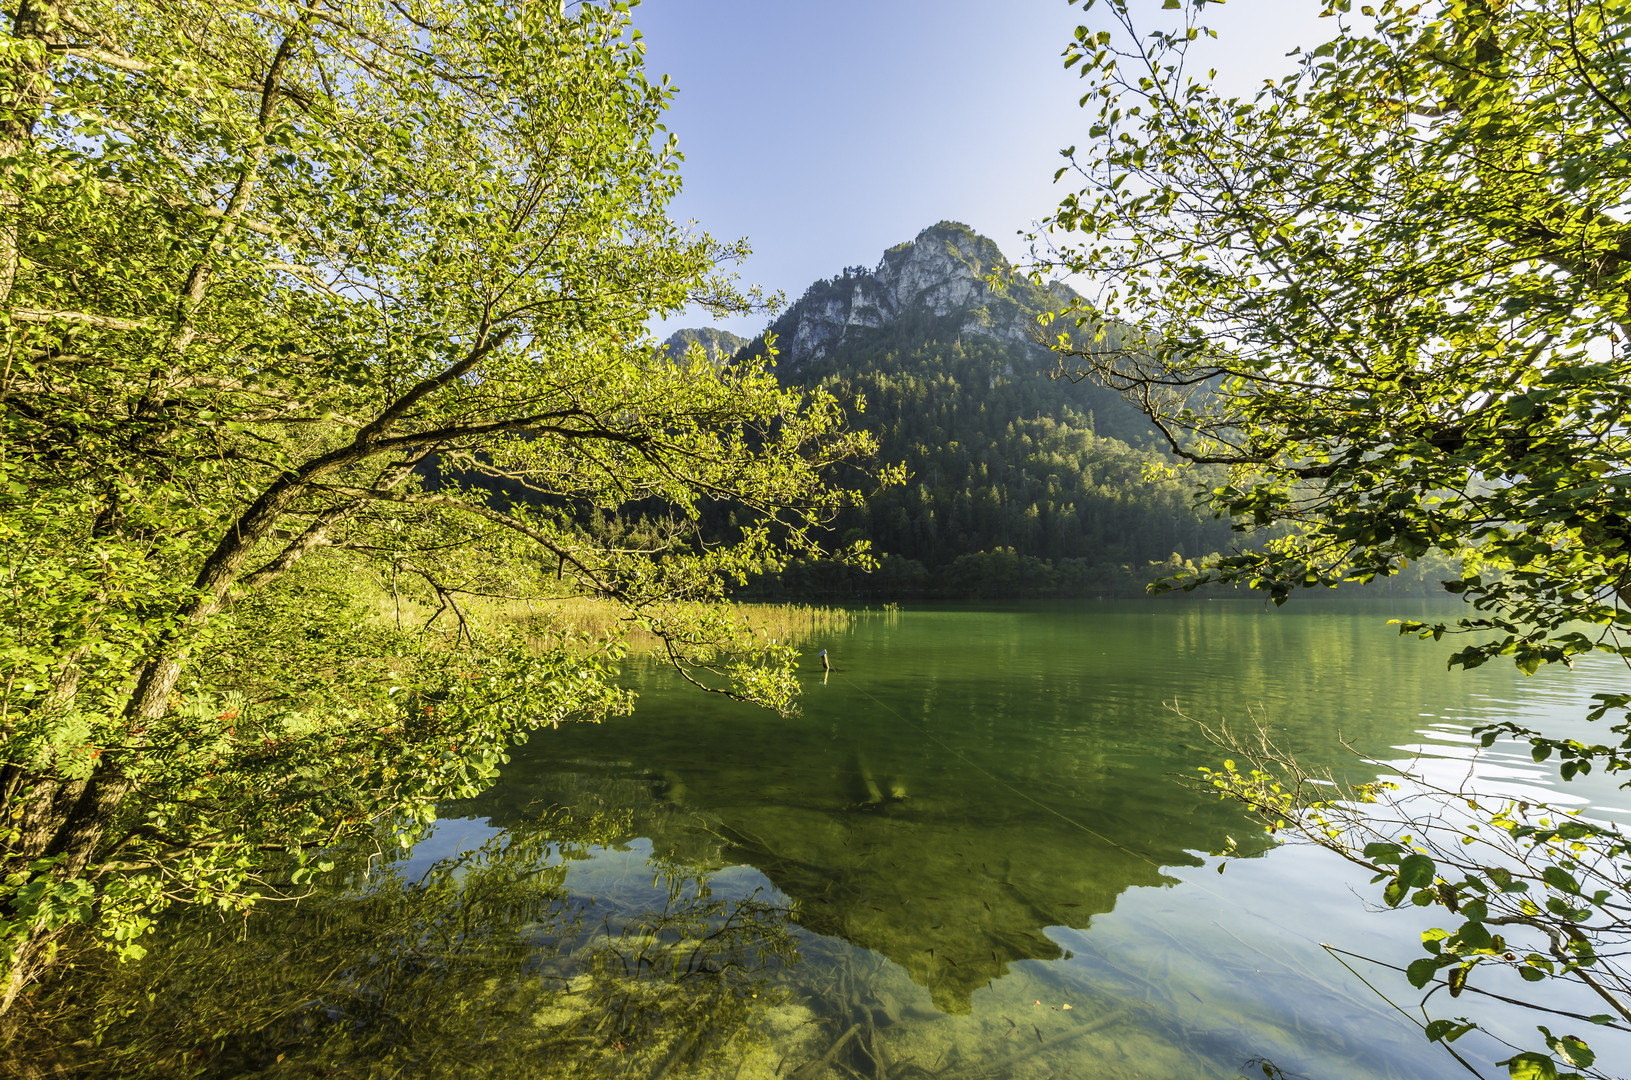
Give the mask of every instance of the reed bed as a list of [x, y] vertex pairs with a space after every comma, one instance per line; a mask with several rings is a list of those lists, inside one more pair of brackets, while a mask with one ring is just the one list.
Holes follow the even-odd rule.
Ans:
[[[779, 604], [733, 603], [733, 612], [757, 634], [783, 644], [799, 645], [813, 638], [846, 631], [860, 614], [843, 608]], [[561, 598], [523, 603], [514, 603], [496, 614], [514, 623], [548, 634], [562, 628], [578, 635], [599, 638], [616, 630], [625, 614], [616, 604], [590, 598]], [[632, 626], [625, 635], [629, 651], [635, 655], [659, 649], [658, 638]]]
[[[458, 612], [406, 596], [395, 597], [381, 589], [370, 598], [378, 619], [405, 627], [423, 627], [452, 636], [460, 625], [460, 615], [472, 626], [507, 624], [524, 629], [541, 646], [555, 642], [567, 635], [600, 640], [624, 625], [626, 644], [631, 655], [655, 652], [660, 644], [656, 637], [625, 623], [626, 612], [611, 602], [583, 597], [523, 599], [468, 596], [458, 598]], [[780, 643], [798, 646], [812, 639], [846, 631], [867, 612], [836, 607], [762, 603], [732, 603], [732, 610], [757, 634]]]

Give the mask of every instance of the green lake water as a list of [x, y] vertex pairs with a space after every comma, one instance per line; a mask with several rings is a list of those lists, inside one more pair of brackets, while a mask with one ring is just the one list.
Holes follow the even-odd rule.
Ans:
[[[355, 955], [414, 954], [417, 976], [349, 960], [349, 1004], [327, 1005], [327, 1019], [352, 1034], [394, 1009], [416, 1015], [392, 1028], [393, 1075], [603, 1075], [761, 1077], [1262, 1077], [1261, 1060], [1304, 1078], [1466, 1077], [1405, 1015], [1419, 998], [1387, 963], [1408, 963], [1428, 913], [1367, 910], [1364, 875], [1308, 847], [1269, 848], [1240, 811], [1177, 779], [1220, 756], [1169, 703], [1200, 719], [1267, 722], [1307, 763], [1370, 776], [1339, 743], [1452, 780], [1470, 773], [1483, 785], [1623, 817], [1621, 791], [1598, 779], [1565, 785], [1518, 747], [1474, 753], [1469, 727], [1503, 717], [1579, 727], [1590, 693], [1619, 687], [1606, 664], [1526, 678], [1504, 665], [1447, 674], [1447, 647], [1400, 638], [1386, 619], [1424, 614], [1424, 606], [1363, 601], [1271, 609], [1234, 599], [911, 611], [860, 617], [849, 630], [807, 644], [802, 714], [788, 720], [699, 693], [657, 665], [629, 665], [640, 700], [633, 716], [539, 733], [484, 798], [445, 808], [434, 833], [365, 892], [446, 879], [438, 954], [422, 926]], [[486, 874], [547, 884], [546, 902], [468, 901], [500, 926], [501, 956], [453, 994], [426, 992], [423, 973], [494, 930], [473, 929], [458, 890]], [[1532, 1046], [1534, 1018], [1465, 997], [1434, 1016], [1470, 1014]], [[1508, 1051], [1477, 1032], [1457, 1046], [1488, 1077]], [[1631, 1049], [1593, 1032], [1601, 1063]], [[1231, 835], [1260, 857], [1215, 858]], [[587, 828], [578, 844], [550, 833], [567, 818]], [[284, 1038], [285, 1066], [302, 1058], [300, 1038]], [[339, 1071], [362, 1075], [378, 1046]], [[355, 1002], [366, 996], [379, 1011], [358, 1021]], [[824, 675], [815, 652], [825, 646], [836, 668]], [[441, 1056], [412, 1043], [442, 1039]]]

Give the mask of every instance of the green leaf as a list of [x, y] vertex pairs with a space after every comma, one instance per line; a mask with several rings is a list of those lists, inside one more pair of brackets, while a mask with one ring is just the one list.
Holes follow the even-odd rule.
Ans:
[[1410, 963], [1407, 968], [1407, 978], [1413, 988], [1420, 989], [1432, 981], [1439, 967], [1439, 960], [1435, 957], [1424, 957]]
[[1596, 1059], [1595, 1054], [1584, 1041], [1573, 1035], [1554, 1036], [1547, 1027], [1542, 1026], [1537, 1029], [1543, 1034], [1550, 1049], [1568, 1065], [1579, 1068], [1588, 1068], [1593, 1065]]
[[1468, 921], [1459, 928], [1454, 936], [1456, 941], [1463, 951], [1467, 950], [1480, 951], [1493, 949], [1493, 938], [1482, 922]]
[[1406, 888], [1416, 888], [1432, 885], [1436, 870], [1435, 862], [1425, 854], [1414, 853], [1403, 858], [1398, 873], [1398, 881]]
[[1581, 890], [1578, 883], [1571, 873], [1558, 866], [1549, 866], [1542, 873], [1543, 880], [1549, 885], [1563, 892], [1573, 895], [1579, 895]]
[[1554, 1063], [1550, 1057], [1538, 1053], [1526, 1052], [1496, 1063], [1507, 1066], [1511, 1080], [1558, 1080], [1558, 1074]]
[[1463, 964], [1452, 969], [1447, 978], [1448, 987], [1452, 997], [1458, 997], [1464, 988], [1472, 968], [1472, 964]]
[[1468, 1032], [1475, 1029], [1477, 1025], [1464, 1019], [1455, 1021], [1444, 1019], [1430, 1021], [1426, 1027], [1426, 1034], [1430, 1041], [1437, 1042], [1454, 1042]]

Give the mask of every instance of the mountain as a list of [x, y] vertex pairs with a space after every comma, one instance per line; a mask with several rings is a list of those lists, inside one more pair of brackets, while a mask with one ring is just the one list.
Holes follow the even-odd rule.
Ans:
[[[1039, 319], [1080, 299], [1074, 290], [1060, 281], [1041, 286], [1011, 274], [1012, 266], [994, 242], [960, 223], [943, 221], [884, 252], [876, 268], [845, 267], [839, 275], [812, 283], [797, 302], [745, 347], [750, 355], [764, 350], [768, 334], [774, 338], [778, 372], [785, 383], [814, 385], [835, 373], [892, 368], [895, 362], [877, 353], [919, 348], [944, 357], [957, 346], [1000, 354], [1000, 370], [988, 374], [988, 391], [999, 381], [1017, 379], [1044, 391], [1042, 396], [1090, 413], [1103, 433], [1132, 444], [1154, 446], [1154, 432], [1144, 417], [1115, 393], [1092, 384], [1056, 380], [1058, 357], [1031, 337]], [[1004, 281], [995, 291], [986, 280], [996, 274]]]
[[[1155, 478], [1146, 466], [1168, 462], [1145, 418], [1114, 393], [1090, 383], [1057, 379], [1055, 354], [1034, 342], [1028, 331], [1076, 296], [1063, 284], [1044, 286], [1006, 276], [1011, 267], [992, 241], [955, 222], [941, 222], [883, 253], [874, 270], [856, 266], [814, 284], [744, 351], [753, 356], [774, 336], [777, 375], [788, 385], [826, 388], [844, 402], [865, 404], [855, 421], [878, 435], [884, 462], [904, 462], [912, 475], [908, 485], [883, 492], [836, 523], [835, 539], [871, 539], [874, 551], [890, 556], [882, 572], [861, 578], [836, 565], [797, 567], [760, 589], [768, 595], [839, 599], [860, 596], [894, 599], [915, 593], [967, 596], [1099, 594], [1149, 579], [1149, 563], [1178, 564], [1226, 546], [1230, 527], [1194, 509], [1188, 485]], [[1005, 281], [997, 290], [986, 282], [993, 273]]]
[[698, 328], [686, 328], [675, 331], [663, 342], [662, 349], [668, 356], [677, 356], [686, 352], [692, 344], [700, 345], [709, 360], [717, 364], [725, 362], [749, 341], [728, 331], [710, 327]]
[[839, 276], [811, 284], [799, 301], [771, 325], [783, 370], [795, 374], [828, 356], [877, 338], [876, 330], [890, 337], [905, 327], [933, 327], [940, 336], [966, 334], [989, 338], [1024, 351], [1035, 349], [1027, 331], [1035, 325], [1035, 316], [1076, 299], [1074, 291], [1060, 283], [1044, 289], [1025, 280], [1012, 281], [999, 293], [987, 286], [986, 277], [1012, 269], [993, 241], [956, 222], [942, 222], [923, 231], [916, 239], [888, 248], [874, 270], [847, 266]]

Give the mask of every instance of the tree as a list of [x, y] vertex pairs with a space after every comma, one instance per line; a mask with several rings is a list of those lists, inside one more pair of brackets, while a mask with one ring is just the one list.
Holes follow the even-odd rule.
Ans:
[[[17, 0], [0, 59], [0, 332], [3, 336], [0, 534], [6, 603], [0, 679], [0, 954], [5, 1008], [78, 926], [131, 953], [156, 912], [176, 900], [239, 906], [307, 879], [344, 838], [395, 833], [404, 842], [432, 816], [435, 799], [476, 791], [531, 728], [627, 707], [608, 677], [617, 646], [479, 628], [460, 597], [587, 594], [612, 601], [698, 683], [786, 710], [794, 687], [790, 651], [752, 640], [719, 602], [727, 583], [814, 547], [813, 531], [851, 496], [824, 483], [827, 466], [869, 450], [828, 396], [781, 391], [761, 358], [718, 369], [702, 355], [661, 355], [643, 328], [649, 316], [695, 301], [738, 312], [757, 302], [716, 268], [746, 251], [675, 226], [666, 215], [681, 156], [659, 122], [672, 90], [646, 78], [628, 4], [444, 0], [349, 4], [168, 0]], [[455, 641], [441, 644], [370, 615], [366, 580], [452, 610]], [[742, 504], [740, 541], [714, 546], [696, 534], [700, 505], [717, 499]], [[643, 521], [638, 531], [607, 527], [620, 507]], [[489, 497], [500, 482], [524, 490], [525, 501]]]
[[[1631, 230], [1624, 213], [1631, 175], [1621, 149], [1631, 126], [1631, 9], [1618, 0], [1467, 0], [1442, 7], [1383, 2], [1353, 18], [1347, 0], [1324, 4], [1339, 33], [1249, 100], [1220, 96], [1193, 68], [1192, 45], [1206, 37], [1204, 0], [1194, 0], [1153, 33], [1135, 25], [1126, 2], [1108, 0], [1106, 29], [1079, 27], [1064, 60], [1087, 80], [1091, 146], [1066, 164], [1082, 185], [1050, 218], [1050, 267], [1094, 276], [1099, 293], [1070, 313], [1074, 328], [1052, 340], [1066, 373], [1093, 376], [1123, 391], [1152, 418], [1180, 459], [1226, 467], [1229, 477], [1203, 497], [1246, 529], [1277, 525], [1276, 538], [1230, 555], [1193, 579], [1245, 583], [1283, 602], [1295, 589], [1382, 578], [1430, 555], [1462, 567], [1443, 586], [1470, 604], [1466, 618], [1402, 628], [1425, 636], [1472, 635], [1451, 663], [1469, 668], [1508, 655], [1526, 672], [1599, 649], [1631, 660], [1624, 603], [1631, 585], [1631, 450], [1622, 421], [1631, 403]], [[1614, 1023], [1631, 1023], [1631, 978], [1612, 944], [1628, 931], [1626, 836], [1611, 827], [1459, 794], [1485, 838], [1505, 837], [1474, 854], [1428, 829], [1409, 795], [1393, 801], [1394, 830], [1377, 811], [1378, 789], [1312, 795], [1273, 744], [1233, 742], [1256, 766], [1214, 774], [1222, 790], [1375, 870], [1389, 882], [1384, 901], [1441, 905], [1460, 922], [1426, 944], [1430, 962], [1410, 972], [1418, 987], [1443, 974], [1456, 994], [1477, 966], [1506, 965], [1541, 983], [1564, 977], [1589, 985]], [[1529, 740], [1538, 760], [1558, 753], [1563, 775], [1631, 767], [1630, 695], [1607, 695], [1592, 717], [1614, 714], [1613, 738], [1592, 746], [1503, 723], [1483, 731], [1486, 746], [1503, 733]], [[1590, 1065], [1590, 1051], [1546, 1032], [1548, 1048], [1509, 1059], [1514, 1077]], [[1462, 1030], [1453, 1024], [1428, 1031], [1443, 1040]]]

